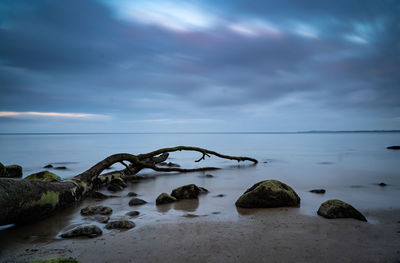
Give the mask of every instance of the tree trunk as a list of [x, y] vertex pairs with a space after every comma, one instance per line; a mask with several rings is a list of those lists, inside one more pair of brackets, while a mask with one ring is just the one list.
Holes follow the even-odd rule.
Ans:
[[[192, 169], [188, 169], [172, 167], [158, 167], [156, 164], [163, 162], [168, 158], [169, 152], [182, 151], [196, 151], [204, 154], [196, 162], [204, 160], [206, 156], [214, 155], [221, 158], [240, 161], [250, 161], [256, 164], [257, 160], [246, 157], [239, 157], [224, 155], [209, 150], [196, 147], [178, 146], [177, 147], [160, 149], [146, 154], [135, 155], [124, 153], [111, 155], [84, 172], [72, 178], [59, 182], [51, 182], [35, 181], [20, 179], [0, 178], [0, 225], [19, 223], [27, 223], [50, 215], [57, 210], [71, 205], [82, 200], [90, 194], [93, 190], [106, 185], [114, 179], [120, 179], [125, 180], [127, 176], [135, 176], [141, 169], [148, 168], [156, 171], [165, 172], [187, 172], [213, 170], [219, 168], [211, 167], [205, 167]], [[108, 173], [101, 175], [104, 170], [116, 163], [122, 163], [127, 167], [121, 171]], [[130, 162], [129, 166], [123, 163], [125, 161]]]

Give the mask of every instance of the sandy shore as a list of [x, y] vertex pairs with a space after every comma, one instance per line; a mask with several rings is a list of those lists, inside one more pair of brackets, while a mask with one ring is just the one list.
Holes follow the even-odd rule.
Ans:
[[50, 241], [46, 243], [39, 242], [21, 243], [3, 250], [0, 255], [0, 262], [26, 262], [31, 260], [52, 257], [72, 257], [82, 262], [399, 262], [400, 258], [400, 210], [369, 212], [369, 217], [377, 218], [379, 222], [373, 223], [367, 223], [351, 219], [340, 219], [330, 220], [317, 216], [302, 215], [294, 208], [274, 209], [251, 210], [232, 221], [224, 221], [214, 220], [211, 216], [192, 218], [183, 218], [177, 223], [159, 223], [140, 226], [128, 231], [113, 231], [93, 239], [74, 239]]

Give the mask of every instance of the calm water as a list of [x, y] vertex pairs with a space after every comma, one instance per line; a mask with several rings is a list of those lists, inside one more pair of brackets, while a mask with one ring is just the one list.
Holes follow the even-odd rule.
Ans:
[[[260, 160], [257, 166], [242, 164], [213, 157], [199, 163], [192, 162], [200, 157], [199, 153], [180, 152], [171, 154], [171, 161], [186, 167], [209, 166], [218, 166], [225, 169], [211, 172], [214, 178], [204, 178], [205, 173], [174, 174], [170, 175], [162, 174], [154, 178], [132, 185], [118, 193], [121, 197], [109, 199], [99, 203], [111, 206], [114, 211], [112, 219], [123, 218], [125, 213], [132, 210], [140, 210], [141, 216], [133, 219], [138, 227], [156, 222], [179, 222], [183, 220], [235, 220], [245, 217], [243, 211], [235, 209], [234, 202], [244, 191], [258, 181], [268, 179], [278, 179], [292, 186], [302, 199], [299, 213], [314, 215], [322, 202], [334, 197], [350, 203], [367, 215], [370, 222], [379, 223], [373, 216], [369, 216], [369, 211], [384, 209], [400, 209], [400, 151], [387, 150], [386, 146], [400, 144], [400, 133], [342, 133], [312, 134], [87, 134], [53, 135], [0, 135], [0, 161], [4, 164], [20, 164], [24, 169], [24, 176], [43, 170], [43, 166], [50, 163], [69, 167], [64, 171], [54, 171], [64, 178], [76, 175], [111, 154], [125, 152], [136, 154], [149, 152], [159, 148], [181, 145], [198, 146], [229, 155], [248, 156]], [[56, 238], [60, 231], [73, 225], [91, 221], [80, 216], [79, 212], [82, 207], [98, 202], [89, 199], [74, 207], [68, 209], [47, 220], [24, 227], [16, 227], [0, 230], [0, 240], [11, 235], [29, 242], [45, 241]], [[183, 201], [170, 205], [155, 207], [155, 199], [162, 192], [170, 193], [172, 189], [188, 183], [194, 183], [211, 191], [208, 195], [201, 196], [199, 200]], [[126, 196], [129, 191], [134, 191], [150, 203], [139, 207], [129, 207], [128, 203], [130, 198]], [[319, 195], [307, 192], [314, 188], [323, 188], [327, 190], [327, 194]], [[200, 216], [195, 219], [184, 217], [188, 213]], [[386, 182], [388, 187], [378, 187], [379, 182]], [[142, 171], [149, 176], [156, 174], [150, 171]], [[223, 193], [225, 197], [214, 197]], [[114, 168], [123, 168], [115, 164]]]

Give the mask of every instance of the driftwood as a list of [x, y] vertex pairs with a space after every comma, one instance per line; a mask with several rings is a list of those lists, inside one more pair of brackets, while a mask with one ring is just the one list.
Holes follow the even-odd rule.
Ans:
[[[194, 151], [199, 152], [203, 155], [196, 162], [203, 160], [211, 155], [230, 160], [243, 161], [249, 161], [256, 164], [258, 160], [247, 157], [240, 157], [224, 155], [216, 152], [201, 148], [184, 146], [178, 146], [176, 147], [160, 149], [149, 153], [136, 155], [125, 153], [115, 154], [106, 158], [84, 172], [74, 177], [58, 182], [49, 182], [18, 179], [0, 178], [0, 225], [24, 223], [43, 218], [50, 215], [57, 210], [71, 205], [82, 200], [93, 192], [92, 191], [108, 184], [114, 180], [118, 180], [125, 181], [129, 178], [136, 178], [136, 174], [141, 170], [146, 168], [161, 172], [188, 172], [214, 170], [220, 168], [212, 167], [206, 167], [190, 169], [186, 169], [177, 167], [159, 167], [158, 164], [167, 160], [169, 153], [177, 151]], [[120, 171], [100, 174], [106, 169], [116, 163], [122, 163], [126, 168]], [[124, 161], [129, 162], [128, 166]]]

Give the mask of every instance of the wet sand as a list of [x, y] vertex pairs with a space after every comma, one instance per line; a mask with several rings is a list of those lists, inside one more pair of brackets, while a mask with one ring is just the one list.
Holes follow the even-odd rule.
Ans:
[[26, 262], [31, 260], [52, 257], [72, 257], [82, 262], [295, 262], [398, 262], [400, 258], [400, 214], [400, 210], [382, 211], [370, 211], [370, 215], [380, 219], [380, 224], [372, 224], [350, 219], [340, 219], [330, 220], [317, 216], [311, 216], [299, 214], [296, 208], [243, 210], [238, 220], [217, 221], [211, 217], [219, 217], [213, 214], [201, 217], [182, 217], [176, 222], [160, 222], [142, 226], [126, 231], [115, 230], [93, 239], [88, 238], [31, 242], [21, 243], [2, 251], [0, 258], [1, 262]]

